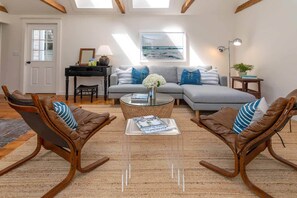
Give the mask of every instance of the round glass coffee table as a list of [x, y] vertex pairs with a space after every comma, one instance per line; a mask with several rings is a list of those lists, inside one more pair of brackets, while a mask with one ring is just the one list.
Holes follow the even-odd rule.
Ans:
[[154, 115], [157, 116], [161, 118], [170, 118], [172, 113], [172, 111], [174, 104], [174, 99], [171, 95], [165, 94], [157, 93], [155, 101], [149, 98], [147, 102], [131, 102], [131, 100], [132, 94], [128, 94], [121, 97], [120, 99], [120, 103], [123, 114], [126, 120], [127, 119], [135, 117], [150, 115]]

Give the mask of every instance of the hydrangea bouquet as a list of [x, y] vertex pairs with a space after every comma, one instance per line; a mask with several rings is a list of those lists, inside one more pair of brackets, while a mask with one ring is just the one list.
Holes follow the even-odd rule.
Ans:
[[149, 75], [144, 79], [142, 83], [145, 87], [150, 88], [158, 87], [162, 85], [166, 84], [166, 81], [163, 76], [156, 74], [151, 74]]
[[142, 84], [149, 89], [149, 97], [153, 100], [157, 99], [156, 98], [156, 94], [157, 88], [158, 87], [162, 85], [166, 84], [166, 81], [163, 76], [156, 74], [152, 74], [148, 75], [143, 81]]

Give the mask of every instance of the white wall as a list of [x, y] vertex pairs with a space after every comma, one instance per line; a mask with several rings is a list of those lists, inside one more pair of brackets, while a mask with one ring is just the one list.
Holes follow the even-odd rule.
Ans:
[[[62, 16], [62, 47], [61, 73], [58, 77], [59, 82], [58, 94], [64, 94], [65, 86], [64, 68], [77, 62], [80, 48], [96, 48], [102, 44], [109, 44], [114, 54], [111, 58], [111, 64], [115, 66], [131, 64], [139, 64], [139, 32], [181, 31], [186, 32], [188, 45], [188, 58], [187, 62], [181, 63], [149, 63], [156, 65], [210, 65], [218, 68], [221, 74], [227, 75], [227, 56], [218, 52], [216, 48], [220, 45], [224, 44], [233, 37], [234, 27], [234, 15], [232, 13], [225, 15], [218, 15], [212, 14], [200, 16], [199, 15], [183, 16], [148, 16], [132, 15], [110, 16], [88, 15], [66, 15]], [[19, 75], [20, 67], [23, 67], [19, 56], [13, 56], [13, 52], [22, 51], [22, 31], [21, 26], [22, 24], [20, 16], [13, 16], [10, 25], [3, 27], [3, 34], [4, 38], [3, 45], [7, 49], [3, 55], [3, 63], [4, 83], [8, 84], [11, 89], [18, 89], [20, 86]], [[98, 78], [88, 79], [80, 79], [80, 83], [88, 81], [90, 84], [98, 82]], [[69, 85], [72, 91], [72, 80]], [[55, 16], [56, 18], [61, 16]]]
[[273, 102], [277, 97], [286, 95], [292, 90], [297, 88], [297, 41], [296, 37], [297, 33], [297, 27], [296, 23], [297, 19], [297, 14], [296, 10], [297, 4], [297, 0], [288, 0], [284, 1], [276, 0], [270, 0], [268, 1], [263, 1], [243, 11], [236, 14], [236, 35], [243, 39], [243, 44], [236, 52], [236, 62], [242, 62], [255, 65], [255, 69], [250, 73], [255, 74], [264, 79], [262, 86], [262, 94], [267, 99], [269, 103]]

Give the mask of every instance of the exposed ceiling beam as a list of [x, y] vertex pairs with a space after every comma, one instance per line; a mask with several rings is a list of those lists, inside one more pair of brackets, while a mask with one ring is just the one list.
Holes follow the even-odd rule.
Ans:
[[181, 13], [185, 13], [187, 10], [195, 0], [186, 0], [182, 7], [181, 12]]
[[250, 0], [237, 7], [236, 11], [234, 12], [237, 13], [253, 5], [262, 1], [263, 0]]
[[116, 3], [122, 14], [125, 14], [125, 7], [122, 1], [123, 0], [115, 0]]
[[2, 5], [0, 5], [0, 11], [8, 13], [7, 9]]
[[59, 3], [54, 0], [40, 0], [43, 2], [54, 8], [63, 13], [67, 13], [65, 7]]

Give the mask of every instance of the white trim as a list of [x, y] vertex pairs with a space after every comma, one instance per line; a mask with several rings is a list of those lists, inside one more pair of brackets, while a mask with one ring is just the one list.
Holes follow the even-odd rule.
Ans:
[[25, 58], [27, 54], [27, 47], [28, 45], [27, 40], [28, 32], [27, 25], [30, 24], [53, 24], [57, 25], [57, 38], [56, 43], [57, 41], [56, 56], [56, 84], [55, 93], [57, 94], [59, 90], [59, 88], [61, 84], [59, 76], [61, 72], [60, 73], [61, 67], [61, 49], [62, 45], [61, 41], [62, 35], [62, 20], [59, 18], [42, 18], [44, 19], [36, 18], [31, 18], [23, 17], [22, 19], [21, 17], [22, 23], [22, 46], [23, 52], [21, 55], [21, 59], [20, 80], [20, 90], [22, 93], [26, 93], [26, 81], [25, 76], [26, 78], [25, 71]]

